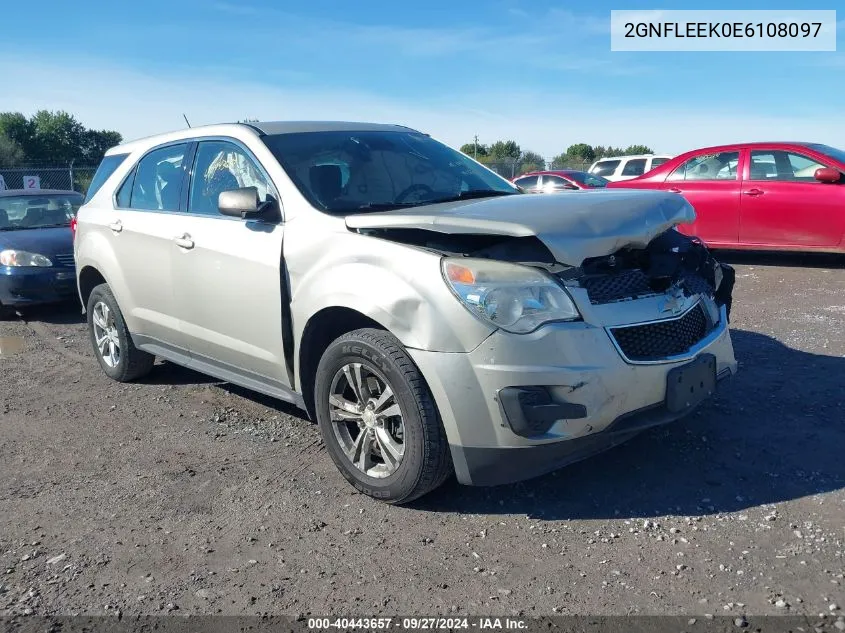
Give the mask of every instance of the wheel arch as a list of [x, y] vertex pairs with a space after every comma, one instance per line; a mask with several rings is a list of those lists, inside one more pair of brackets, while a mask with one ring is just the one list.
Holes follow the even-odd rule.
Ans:
[[332, 342], [344, 334], [363, 328], [372, 328], [389, 331], [382, 323], [353, 308], [342, 306], [333, 306], [322, 309], [310, 317], [304, 328], [300, 339], [299, 350], [297, 357], [299, 390], [302, 395], [307, 412], [311, 420], [316, 420], [314, 405], [314, 387], [318, 365], [325, 351]]
[[94, 288], [99, 285], [107, 282], [105, 278], [97, 268], [91, 265], [85, 265], [80, 271], [78, 277], [78, 285], [79, 295], [81, 300], [83, 314], [87, 309], [87, 303]]

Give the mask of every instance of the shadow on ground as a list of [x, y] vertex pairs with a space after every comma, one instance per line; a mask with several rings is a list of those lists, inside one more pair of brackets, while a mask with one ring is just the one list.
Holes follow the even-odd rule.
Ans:
[[16, 316], [10, 318], [21, 318], [27, 321], [38, 321], [49, 324], [60, 325], [66, 325], [78, 323], [85, 323], [85, 318], [81, 311], [81, 307], [78, 299], [74, 299], [54, 304], [42, 305], [24, 308], [19, 310]]
[[845, 425], [843, 421], [845, 358], [812, 354], [791, 349], [765, 335], [735, 329], [732, 334], [741, 369], [711, 402], [685, 420], [644, 433], [624, 445], [540, 478], [509, 486], [485, 489], [464, 487], [453, 481], [413, 505], [418, 510], [491, 514], [522, 514], [545, 519], [607, 519], [615, 517], [649, 517], [665, 515], [698, 515], [735, 511], [845, 488]]

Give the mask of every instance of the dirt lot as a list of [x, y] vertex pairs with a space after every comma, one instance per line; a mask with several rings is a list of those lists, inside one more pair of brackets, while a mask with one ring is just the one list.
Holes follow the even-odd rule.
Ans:
[[143, 384], [122, 385], [109, 381], [98, 368], [76, 307], [36, 311], [22, 320], [0, 322], [0, 336], [23, 338], [24, 350], [0, 358], [0, 615], [73, 613], [382, 614], [719, 614], [807, 613], [837, 618], [845, 607], [843, 542], [845, 533], [845, 259], [815, 257], [730, 256], [737, 267], [733, 335], [741, 372], [725, 391], [689, 419], [643, 435], [622, 447], [543, 478], [513, 486], [479, 490], [451, 483], [411, 507], [389, 507], [355, 493], [335, 469], [322, 446], [317, 429], [292, 408], [168, 364], [160, 364]]

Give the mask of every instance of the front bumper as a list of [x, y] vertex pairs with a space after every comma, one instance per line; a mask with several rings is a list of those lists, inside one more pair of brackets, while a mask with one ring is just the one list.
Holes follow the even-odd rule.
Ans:
[[72, 298], [76, 293], [76, 277], [74, 267], [12, 267], [0, 266], [0, 304], [7, 307], [22, 307], [47, 303], [60, 302]]
[[[427, 381], [437, 403], [449, 441], [457, 478], [462, 484], [495, 485], [536, 477], [624, 442], [647, 428], [677, 420], [693, 410], [695, 405], [679, 411], [666, 408], [668, 372], [706, 353], [715, 357], [715, 372], [719, 383], [735, 373], [737, 367], [723, 308], [717, 326], [690, 355], [664, 363], [630, 363], [623, 359], [606, 329], [583, 322], [550, 324], [528, 335], [514, 335], [497, 331], [471, 353], [449, 353], [408, 350]], [[571, 418], [557, 420], [540, 434], [529, 437], [516, 433], [499, 395], [510, 387], [539, 387]]]

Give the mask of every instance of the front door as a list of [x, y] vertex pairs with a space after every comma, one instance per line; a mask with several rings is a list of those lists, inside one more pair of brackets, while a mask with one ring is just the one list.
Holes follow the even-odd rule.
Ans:
[[208, 140], [199, 143], [194, 157], [186, 202], [187, 214], [183, 215], [176, 240], [172, 243], [174, 285], [181, 328], [194, 361], [210, 362], [219, 368], [233, 369], [262, 381], [289, 386], [284, 360], [281, 277], [283, 224], [248, 221], [221, 215], [217, 205], [219, 193], [251, 185], [256, 187], [262, 200], [270, 196], [278, 197], [263, 169], [244, 146], [225, 140]]
[[814, 158], [793, 151], [761, 149], [751, 151], [747, 173], [742, 185], [742, 197], [740, 217], [740, 242], [747, 244], [786, 247], [826, 247], [840, 245], [845, 227], [845, 186], [839, 183], [821, 183], [814, 178], [815, 170], [826, 166]]

